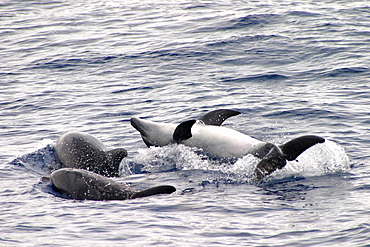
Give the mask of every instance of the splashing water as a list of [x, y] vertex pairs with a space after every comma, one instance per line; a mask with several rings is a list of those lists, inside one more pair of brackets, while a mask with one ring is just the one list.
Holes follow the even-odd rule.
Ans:
[[327, 140], [322, 144], [316, 145], [307, 150], [298, 157], [296, 161], [292, 161], [287, 164], [285, 168], [275, 174], [277, 177], [281, 176], [285, 177], [288, 176], [300, 176], [304, 177], [315, 176], [321, 176], [327, 174], [331, 174], [339, 172], [347, 171], [350, 167], [350, 161], [344, 149], [339, 145], [332, 141]]
[[[255, 168], [260, 160], [252, 155], [248, 154], [241, 158], [237, 159], [216, 158], [200, 151], [201, 150], [176, 144], [163, 147], [153, 147], [146, 149], [140, 149], [138, 154], [133, 158], [133, 162], [137, 165], [143, 166], [142, 170], [146, 172], [155, 173], [162, 172], [192, 170], [218, 171], [228, 177], [232, 176], [235, 179], [241, 181], [250, 181], [253, 175]], [[305, 177], [312, 176], [319, 176], [348, 170], [350, 167], [349, 162], [349, 158], [341, 146], [331, 141], [327, 141], [323, 144], [315, 145], [300, 155], [296, 161], [288, 162], [286, 166], [281, 170], [275, 171], [270, 178], [279, 178], [293, 176], [301, 176]]]
[[22, 166], [41, 175], [46, 175], [52, 172], [52, 171], [60, 168], [60, 165], [56, 158], [55, 153], [54, 144], [52, 140], [48, 139], [44, 139], [38, 143], [36, 151], [21, 156], [12, 161], [11, 164]]

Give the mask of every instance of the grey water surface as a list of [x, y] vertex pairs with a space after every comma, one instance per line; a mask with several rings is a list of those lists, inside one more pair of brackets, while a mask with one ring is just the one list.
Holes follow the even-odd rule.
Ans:
[[[26, 1], [4, 0], [0, 6], [0, 246], [311, 246], [370, 246], [370, 6], [368, 1], [182, 1], [95, 1]], [[176, 145], [148, 149], [128, 120], [135, 115], [152, 121], [180, 123], [219, 108], [235, 109], [243, 113], [226, 121], [224, 125], [261, 140], [280, 144], [301, 135], [314, 134], [326, 138], [326, 143], [315, 146], [258, 185], [250, 180], [257, 159], [247, 155], [237, 160], [217, 159], [194, 149]], [[109, 148], [125, 147], [129, 155], [122, 163], [121, 177], [116, 179], [138, 189], [165, 184], [177, 187], [175, 194], [148, 197], [125, 201], [85, 201], [69, 200], [56, 196], [39, 180], [57, 166], [53, 145], [58, 137], [68, 131], [84, 131], [98, 138]]]

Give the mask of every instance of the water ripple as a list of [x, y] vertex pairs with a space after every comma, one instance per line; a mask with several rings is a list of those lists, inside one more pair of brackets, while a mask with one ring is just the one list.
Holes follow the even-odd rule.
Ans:
[[[90, 245], [128, 245], [132, 246], [163, 245], [197, 246], [201, 245], [296, 246], [318, 246], [323, 245], [364, 246], [369, 243], [368, 207], [370, 142], [369, 127], [370, 102], [369, 71], [369, 23], [370, 9], [366, 1], [234, 1], [211, 2], [181, 1], [15, 1], [7, 0], [0, 3], [0, 53], [2, 60], [0, 67], [0, 120], [1, 153], [0, 182], [1, 208], [0, 245], [65, 246]], [[325, 144], [314, 147], [260, 184], [249, 181], [258, 160], [251, 155], [237, 160], [222, 159], [181, 146], [147, 149], [139, 134], [130, 124], [130, 117], [137, 116], [155, 121], [176, 123], [195, 118], [218, 107], [238, 110], [243, 113], [225, 121], [224, 125], [259, 139], [280, 144], [300, 135], [315, 134], [325, 137]], [[164, 184], [174, 185], [179, 190], [173, 194], [123, 201], [75, 201], [56, 197], [38, 183], [40, 178], [58, 166], [52, 145], [65, 131], [85, 131], [101, 139], [107, 147], [125, 147], [129, 154], [122, 164], [125, 177], [116, 178], [138, 189]]]

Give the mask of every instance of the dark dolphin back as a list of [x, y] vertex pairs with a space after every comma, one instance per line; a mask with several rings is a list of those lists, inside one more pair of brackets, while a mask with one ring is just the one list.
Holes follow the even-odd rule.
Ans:
[[60, 192], [63, 197], [80, 200], [122, 200], [131, 198], [135, 191], [131, 190], [129, 187], [124, 184], [120, 184], [112, 179], [106, 177], [95, 173], [80, 169], [68, 168], [64, 168], [56, 171], [51, 174], [50, 178], [54, 187], [56, 191]]
[[125, 184], [119, 183], [112, 179], [95, 173], [80, 169], [68, 168], [63, 168], [54, 172], [50, 175], [50, 179], [55, 190], [60, 193], [63, 197], [80, 200], [123, 200], [136, 198], [159, 194], [169, 194], [177, 190], [172, 186], [159, 186], [138, 192], [129, 187]]

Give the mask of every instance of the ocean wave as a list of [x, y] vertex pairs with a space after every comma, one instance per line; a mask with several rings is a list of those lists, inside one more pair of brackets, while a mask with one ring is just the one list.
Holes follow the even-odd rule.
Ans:
[[96, 67], [96, 65], [99, 65], [111, 62], [120, 57], [116, 56], [109, 55], [107, 56], [102, 57], [78, 58], [79, 57], [60, 59], [52, 59], [51, 61], [47, 61], [47, 59], [44, 59], [40, 61], [36, 61], [31, 64], [29, 68], [32, 69], [61, 69], [71, 67]]
[[225, 29], [234, 29], [243, 28], [251, 26], [267, 24], [273, 22], [275, 22], [280, 16], [281, 15], [273, 14], [251, 14], [253, 15], [248, 15], [244, 17], [240, 17], [236, 19], [230, 20], [231, 26], [229, 27], [225, 27]]
[[238, 78], [222, 79], [223, 82], [238, 82], [236, 83], [242, 82], [257, 81], [255, 82], [268, 81], [279, 81], [289, 79], [289, 77], [284, 75], [276, 74], [264, 74], [262, 75], [258, 75], [246, 77]]
[[234, 37], [234, 36], [225, 40], [217, 41], [211, 41], [211, 42], [207, 44], [207, 46], [214, 47], [218, 47], [231, 46], [245, 43], [250, 42], [254, 42], [259, 41], [257, 42], [273, 39], [279, 38], [281, 36], [275, 35], [271, 35], [257, 34], [259, 35], [250, 36], [250, 35], [238, 37]]
[[299, 117], [310, 118], [322, 118], [337, 119], [341, 119], [341, 117], [338, 113], [323, 109], [302, 108], [298, 108], [300, 109], [282, 110], [277, 110], [267, 113], [262, 116], [267, 117], [277, 117], [277, 116], [285, 118]]
[[339, 77], [352, 76], [355, 74], [369, 74], [370, 70], [369, 68], [363, 67], [347, 67], [343, 68], [340, 68], [331, 70], [327, 72], [323, 73], [323, 76], [334, 77]]

